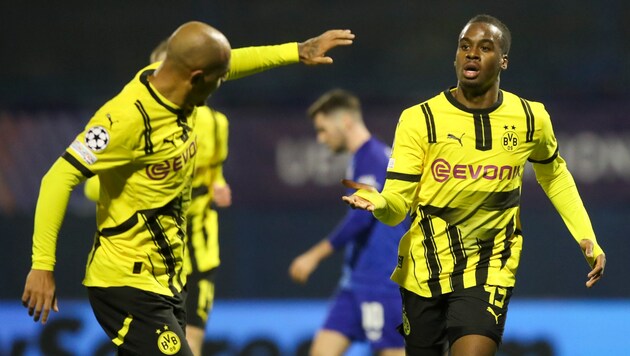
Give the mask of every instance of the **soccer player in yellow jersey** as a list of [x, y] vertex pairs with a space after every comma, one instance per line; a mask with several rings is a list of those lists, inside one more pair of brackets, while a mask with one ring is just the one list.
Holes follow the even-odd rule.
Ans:
[[[186, 338], [194, 356], [201, 355], [206, 325], [213, 305], [215, 288], [214, 281], [216, 270], [220, 263], [218, 239], [218, 220], [217, 211], [211, 207], [211, 203], [222, 209], [231, 205], [231, 190], [223, 175], [223, 165], [228, 153], [228, 121], [225, 115], [205, 105], [197, 107], [195, 131], [197, 137], [198, 149], [192, 186], [192, 199], [186, 215], [186, 247], [184, 257], [184, 270], [187, 277], [185, 306], [186, 310]], [[85, 195], [94, 202], [99, 200], [99, 186], [98, 175], [85, 181]], [[165, 39], [153, 51], [150, 56], [150, 63], [160, 62], [164, 60], [168, 43]]]
[[190, 204], [194, 163], [199, 148], [195, 131], [197, 110], [224, 81], [289, 63], [321, 64], [333, 62], [325, 53], [333, 47], [352, 44], [353, 33], [346, 30], [333, 30], [303, 42], [270, 47], [256, 47], [232, 51], [229, 42], [222, 33], [205, 23], [189, 22], [179, 27], [170, 37], [165, 60], [142, 69], [116, 96], [101, 107], [74, 141], [43, 178], [35, 215], [32, 267], [26, 279], [22, 302], [35, 321], [46, 322], [51, 309], [56, 310], [54, 267], [57, 235], [64, 216], [71, 190], [88, 177], [98, 175], [100, 184], [99, 200], [97, 206], [97, 231], [92, 250], [88, 258], [84, 280], [95, 316], [121, 354], [143, 355], [164, 354], [193, 355], [184, 336], [184, 296], [182, 292], [187, 279], [183, 269], [184, 262], [185, 212]]
[[373, 188], [353, 182], [345, 183], [359, 191], [342, 199], [353, 207], [372, 211], [375, 217], [388, 224], [397, 224], [409, 213], [413, 219], [412, 226], [400, 241], [397, 264], [391, 278], [400, 285], [403, 302], [403, 331], [408, 355], [441, 355], [447, 343], [453, 356], [495, 355], [500, 344], [523, 242], [519, 217], [519, 205], [524, 165], [531, 161], [538, 181], [578, 243], [592, 269], [588, 274], [587, 288], [593, 286], [603, 275], [606, 260], [604, 252], [597, 242], [588, 216], [566, 164], [559, 154], [549, 115], [542, 104], [524, 99], [499, 88], [500, 73], [507, 68], [511, 37], [508, 27], [490, 15], [477, 15], [466, 24], [459, 35], [455, 61], [457, 85], [428, 100], [403, 111], [396, 130], [392, 153], [388, 165], [386, 182], [380, 193]]

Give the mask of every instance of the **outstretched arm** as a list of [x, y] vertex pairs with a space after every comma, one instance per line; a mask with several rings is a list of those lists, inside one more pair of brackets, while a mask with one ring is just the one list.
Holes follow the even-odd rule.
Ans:
[[351, 45], [355, 36], [350, 30], [329, 30], [318, 36], [299, 43], [294, 42], [279, 45], [261, 46], [256, 46], [233, 49], [231, 53], [231, 66], [226, 80], [238, 79], [277, 67], [293, 64], [300, 62], [308, 65], [330, 64], [334, 62], [331, 57], [327, 56], [327, 52], [335, 47]]

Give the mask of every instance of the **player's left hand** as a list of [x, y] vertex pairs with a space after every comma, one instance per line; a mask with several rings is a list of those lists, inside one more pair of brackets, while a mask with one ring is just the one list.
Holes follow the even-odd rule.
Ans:
[[301, 62], [307, 65], [332, 64], [334, 59], [326, 55], [327, 51], [338, 46], [344, 46], [351, 45], [355, 36], [350, 30], [329, 30], [318, 36], [307, 40], [298, 44], [299, 57]]
[[[589, 278], [586, 283], [586, 287], [590, 288], [603, 277], [606, 263], [606, 258], [604, 252], [595, 259], [592, 265], [592, 270], [588, 273], [587, 277]], [[593, 261], [594, 253], [593, 254], [594, 245], [593, 241], [588, 239], [582, 239], [580, 242], [580, 246], [582, 250], [588, 261]]]

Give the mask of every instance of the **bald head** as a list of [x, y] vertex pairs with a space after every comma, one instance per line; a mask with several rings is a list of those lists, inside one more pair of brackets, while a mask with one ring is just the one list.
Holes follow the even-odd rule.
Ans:
[[155, 71], [149, 79], [159, 92], [172, 102], [183, 107], [189, 108], [196, 105], [203, 105], [210, 95], [216, 90], [226, 78], [230, 67], [230, 57], [231, 47], [225, 36], [218, 30], [202, 22], [188, 22], [179, 27], [169, 38], [166, 45], [166, 54], [161, 65]]
[[225, 67], [229, 65], [231, 47], [226, 37], [218, 30], [204, 23], [193, 21], [184, 24], [177, 29], [171, 36], [168, 41], [166, 59], [174, 62], [183, 66], [189, 70], [203, 70], [204, 72], [219, 67]]

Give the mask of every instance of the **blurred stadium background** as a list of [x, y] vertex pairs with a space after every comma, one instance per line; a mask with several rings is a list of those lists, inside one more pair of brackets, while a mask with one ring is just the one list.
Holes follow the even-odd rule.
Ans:
[[[72, 0], [62, 2], [34, 1], [0, 3], [0, 233], [4, 247], [0, 252], [0, 349], [1, 355], [104, 355], [112, 352], [85, 302], [86, 294], [80, 283], [94, 228], [94, 207], [78, 193], [74, 195], [60, 236], [56, 274], [61, 311], [45, 328], [33, 324], [18, 303], [29, 267], [33, 213], [41, 177], [99, 105], [112, 96], [148, 61], [148, 53], [180, 24], [191, 19], [206, 21], [221, 30], [235, 47], [270, 44], [307, 39], [331, 28], [350, 28], [357, 36], [354, 46], [331, 51], [335, 65], [312, 68], [290, 66], [224, 85], [209, 102], [231, 119], [230, 154], [224, 171], [233, 189], [234, 206], [220, 213], [222, 263], [217, 282], [217, 306], [209, 327], [207, 354], [223, 355], [301, 355], [325, 311], [326, 298], [332, 293], [339, 276], [340, 255], [324, 263], [306, 287], [293, 285], [286, 275], [291, 258], [322, 238], [334, 226], [346, 207], [340, 201], [346, 156], [332, 156], [317, 145], [304, 109], [323, 92], [336, 86], [356, 92], [363, 101], [365, 118], [372, 132], [390, 143], [400, 111], [455, 84], [452, 62], [458, 33], [465, 22], [476, 13], [489, 13], [503, 20], [511, 29], [513, 38], [509, 70], [502, 75], [501, 87], [528, 99], [544, 102], [552, 116], [562, 155], [568, 161], [609, 261], [604, 280], [590, 291], [583, 287], [588, 270], [579, 249], [528, 170], [522, 196], [525, 245], [502, 355], [621, 355], [630, 345], [626, 335], [630, 322], [629, 244], [625, 235], [630, 214], [630, 69], [630, 3], [619, 0], [596, 2], [580, 0], [510, 2], [330, 0], [308, 1], [111, 1], [95, 3]], [[366, 349], [356, 348], [352, 354], [366, 354]]]

